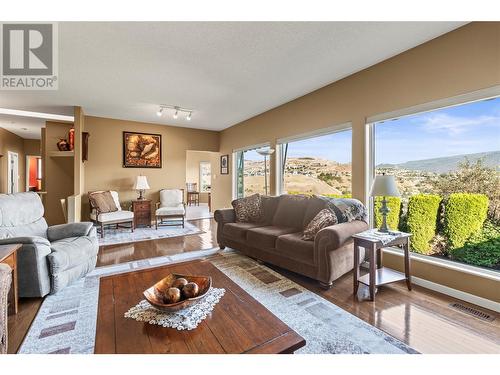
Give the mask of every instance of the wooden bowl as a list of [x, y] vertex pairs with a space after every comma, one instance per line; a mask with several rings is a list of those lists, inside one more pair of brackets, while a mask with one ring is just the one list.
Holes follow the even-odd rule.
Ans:
[[[205, 297], [211, 287], [212, 281], [211, 277], [207, 276], [195, 276], [175, 274], [170, 274], [143, 292], [144, 296], [151, 305], [160, 310], [166, 312], [174, 312], [191, 306], [197, 303]], [[162, 299], [157, 296], [155, 292], [155, 288], [162, 292], [164, 292], [169, 289], [174, 281], [179, 278], [184, 278], [189, 282], [195, 282], [199, 288], [199, 292], [197, 296], [192, 298], [188, 298], [171, 304], [167, 304], [163, 303]]]

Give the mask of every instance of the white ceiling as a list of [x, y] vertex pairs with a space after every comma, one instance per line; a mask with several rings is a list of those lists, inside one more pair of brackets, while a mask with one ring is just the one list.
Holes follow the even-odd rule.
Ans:
[[24, 117], [12, 115], [0, 114], [0, 128], [3, 128], [25, 139], [41, 139], [41, 130], [45, 125], [46, 120], [37, 118], [29, 117]]
[[[221, 130], [317, 89], [459, 27], [465, 22], [253, 22], [246, 23], [226, 22], [203, 23], [199, 22], [116, 22], [112, 23], [62, 22], [59, 26], [59, 91], [0, 91], [0, 107], [65, 114], [72, 115], [72, 106], [79, 105], [90, 115], [215, 130]], [[194, 109], [192, 121], [188, 122], [181, 115], [176, 121], [170, 116], [156, 117], [158, 104], [175, 105]]]

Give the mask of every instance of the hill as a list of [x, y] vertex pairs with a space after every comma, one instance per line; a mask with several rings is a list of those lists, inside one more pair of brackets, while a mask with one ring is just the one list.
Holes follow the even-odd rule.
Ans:
[[470, 162], [475, 162], [480, 159], [484, 159], [484, 165], [494, 169], [500, 170], [500, 151], [489, 152], [470, 154], [465, 154], [446, 157], [428, 159], [412, 161], [399, 164], [380, 164], [375, 167], [378, 168], [392, 168], [435, 173], [446, 173], [454, 170], [458, 168], [458, 164], [468, 158]]

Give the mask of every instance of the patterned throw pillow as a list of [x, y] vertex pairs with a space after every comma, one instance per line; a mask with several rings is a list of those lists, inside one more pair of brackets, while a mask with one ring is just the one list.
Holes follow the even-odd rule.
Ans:
[[244, 198], [237, 199], [232, 202], [232, 205], [235, 211], [236, 221], [239, 222], [251, 222], [256, 223], [261, 221], [262, 217], [262, 200], [260, 194], [254, 194]]
[[307, 226], [304, 230], [302, 240], [313, 241], [317, 233], [322, 229], [328, 226], [334, 225], [338, 223], [336, 214], [329, 209], [323, 209], [317, 214]]
[[92, 206], [97, 208], [100, 213], [116, 212], [118, 209], [110, 192], [111, 191], [105, 191], [101, 192], [94, 192], [89, 194], [89, 198], [92, 203]]
[[350, 222], [356, 220], [360, 220], [368, 223], [368, 218], [366, 208], [363, 203], [356, 199], [348, 198], [332, 198], [321, 196], [317, 196], [326, 201], [328, 206], [336, 215], [339, 223]]

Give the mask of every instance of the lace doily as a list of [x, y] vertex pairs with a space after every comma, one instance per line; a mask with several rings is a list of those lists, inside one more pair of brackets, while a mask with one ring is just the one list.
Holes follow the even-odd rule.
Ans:
[[133, 307], [128, 310], [124, 315], [125, 318], [131, 318], [141, 322], [147, 322], [150, 324], [154, 324], [179, 330], [191, 330], [196, 328], [211, 312], [225, 293], [225, 289], [221, 288], [211, 288], [204, 299], [196, 304], [186, 309], [171, 313], [161, 311], [153, 307], [147, 300], [143, 300]]

